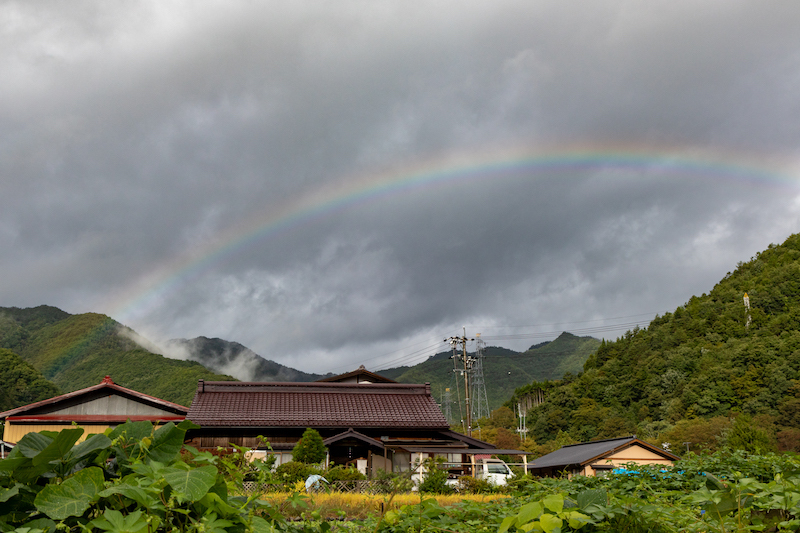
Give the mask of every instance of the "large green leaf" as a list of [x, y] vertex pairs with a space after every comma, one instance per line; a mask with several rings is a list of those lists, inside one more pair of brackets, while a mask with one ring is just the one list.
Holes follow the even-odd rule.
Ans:
[[68, 463], [74, 463], [81, 460], [91, 453], [95, 451], [107, 448], [111, 445], [111, 439], [103, 434], [102, 433], [92, 435], [83, 442], [74, 447], [66, 454], [65, 459]]
[[581, 492], [577, 495], [577, 504], [580, 509], [585, 509], [591, 505], [606, 505], [608, 501], [608, 495], [607, 491], [600, 489], [589, 489]]
[[105, 530], [112, 533], [138, 533], [147, 530], [148, 526], [148, 522], [142, 515], [140, 510], [135, 511], [126, 516], [119, 511], [111, 509], [106, 509], [102, 515], [88, 524], [94, 528]]
[[108, 436], [113, 440], [123, 435], [128, 439], [132, 441], [139, 441], [151, 435], [153, 430], [153, 426], [151, 422], [145, 421], [132, 422], [129, 420], [123, 424], [119, 425], [110, 432]]
[[168, 463], [176, 459], [182, 447], [186, 431], [178, 428], [171, 422], [170, 422], [156, 430], [153, 439], [152, 444], [147, 453], [148, 459], [164, 463]]
[[17, 455], [16, 457], [10, 457], [0, 461], [0, 472], [12, 472], [18, 469], [22, 465], [26, 463], [31, 463], [31, 460], [21, 455]]
[[15, 451], [17, 451], [27, 458], [33, 458], [44, 450], [48, 445], [52, 443], [54, 439], [41, 433], [28, 433], [22, 437], [15, 447]]
[[18, 495], [21, 485], [17, 484], [15, 486], [7, 490], [0, 492], [0, 502], [6, 502], [11, 498]]
[[49, 445], [33, 458], [33, 464], [36, 466], [47, 464], [61, 459], [70, 452], [75, 444], [85, 432], [82, 428], [75, 428], [73, 429], [65, 429], [58, 433], [57, 435]]
[[251, 519], [251, 528], [254, 533], [274, 533], [278, 531], [273, 525], [268, 522], [263, 518], [256, 516]]
[[558, 513], [562, 512], [564, 505], [564, 496], [561, 494], [551, 494], [544, 497], [542, 501], [545, 507], [551, 511]]
[[539, 519], [541, 527], [545, 533], [552, 533], [556, 531], [560, 531], [560, 529], [563, 523], [563, 520], [557, 516], [546, 513], [543, 513]]
[[132, 500], [145, 508], [150, 508], [159, 503], [156, 498], [149, 494], [142, 488], [138, 486], [127, 484], [119, 484], [100, 492], [98, 496], [105, 498], [117, 494], [121, 495]]
[[62, 520], [70, 516], [81, 516], [89, 507], [91, 502], [95, 500], [98, 494], [103, 488], [104, 479], [102, 470], [97, 467], [91, 467], [79, 471], [74, 475], [61, 483], [48, 485], [37, 495], [34, 503], [38, 510], [54, 520]]
[[518, 524], [525, 524], [539, 517], [543, 513], [544, 509], [543, 505], [539, 502], [532, 502], [522, 506], [518, 515]]
[[196, 501], [203, 497], [216, 482], [218, 472], [216, 467], [212, 466], [206, 466], [187, 470], [171, 467], [163, 469], [162, 474], [169, 485], [176, 491], [186, 496], [185, 500]]

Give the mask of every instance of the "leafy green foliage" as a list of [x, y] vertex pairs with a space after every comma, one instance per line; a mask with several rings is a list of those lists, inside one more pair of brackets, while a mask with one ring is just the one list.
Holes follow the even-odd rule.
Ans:
[[312, 428], [307, 428], [300, 439], [293, 448], [292, 453], [293, 460], [299, 462], [309, 464], [316, 464], [320, 463], [325, 459], [327, 452], [322, 438], [318, 431]]
[[[536, 383], [515, 392], [516, 400], [540, 393], [528, 414], [528, 425], [536, 442], [545, 443], [564, 431], [577, 441], [637, 434], [659, 445], [684, 421], [732, 419], [741, 414], [752, 416], [751, 427], [766, 434], [758, 444], [763, 452], [775, 446], [777, 433], [786, 432], [778, 442], [785, 446], [799, 446], [800, 441], [790, 432], [798, 427], [800, 409], [800, 235], [792, 235], [780, 246], [771, 246], [746, 263], [741, 263], [708, 293], [691, 299], [673, 312], [655, 318], [646, 329], [635, 328], [615, 341], [604, 341], [587, 360], [582, 373], [565, 377], [558, 382]], [[729, 424], [717, 424], [717, 433], [694, 445], [690, 439], [673, 443], [677, 452], [689, 441], [692, 450], [714, 450], [724, 445]], [[755, 435], [746, 439], [728, 438], [728, 446], [752, 446]], [[751, 324], [747, 325], [748, 312], [743, 301], [745, 293], [749, 295]]]
[[323, 475], [329, 482], [338, 481], [355, 481], [368, 479], [368, 478], [353, 466], [337, 465], [326, 470]]
[[424, 474], [422, 483], [420, 483], [418, 489], [421, 493], [448, 494], [454, 490], [447, 485], [448, 475], [448, 470], [442, 457], [426, 459], [423, 465]]
[[194, 426], [186, 420], [178, 425], [169, 423], [157, 429], [148, 423], [127, 423], [73, 446], [83, 433], [81, 429], [26, 434], [6, 460], [0, 461], [0, 531], [45, 531], [52, 533], [57, 529], [90, 531], [94, 529], [113, 532], [199, 531], [272, 531], [287, 524], [274, 509], [267, 507], [254, 496], [247, 498], [229, 496], [226, 477], [232, 474], [216, 456], [187, 449], [181, 453], [186, 430]]
[[[13, 394], [23, 396], [17, 406], [32, 402], [24, 401], [29, 397], [53, 397], [59, 389], [69, 392], [100, 383], [105, 375], [109, 375], [120, 385], [176, 403], [189, 406], [199, 379], [214, 380], [230, 380], [234, 378], [213, 373], [196, 362], [170, 359], [147, 351], [130, 339], [132, 332], [107, 316], [91, 313], [72, 316], [54, 307], [42, 306], [30, 309], [0, 308], [0, 347], [12, 351], [56, 385], [48, 388], [42, 382], [28, 377], [16, 383], [32, 383], [23, 387]], [[5, 350], [0, 350], [0, 359], [7, 357]], [[12, 366], [26, 375], [17, 363]], [[4, 386], [0, 395], [0, 404], [3, 400]]]
[[277, 480], [286, 484], [291, 484], [307, 479], [310, 475], [321, 472], [307, 464], [297, 461], [289, 461], [278, 466], [275, 473]]
[[10, 350], [6, 349], [0, 349], [0, 382], [2, 386], [0, 390], [0, 412], [8, 410], [52, 397], [60, 394], [58, 387], [46, 380], [41, 373]]

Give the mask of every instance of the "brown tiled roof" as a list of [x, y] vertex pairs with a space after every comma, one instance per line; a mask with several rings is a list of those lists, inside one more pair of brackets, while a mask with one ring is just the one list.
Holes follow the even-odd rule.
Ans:
[[374, 383], [367, 386], [348, 383], [280, 383], [206, 382], [201, 380], [189, 411], [187, 418], [204, 427], [302, 427], [325, 428], [398, 428], [447, 429], [448, 425], [441, 411], [431, 396], [429, 384], [422, 385]]

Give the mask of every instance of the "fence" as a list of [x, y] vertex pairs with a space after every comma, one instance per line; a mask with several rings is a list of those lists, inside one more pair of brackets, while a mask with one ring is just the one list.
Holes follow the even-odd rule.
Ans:
[[[392, 480], [348, 480], [346, 481], [333, 481], [323, 487], [320, 491], [329, 491], [350, 493], [383, 494], [392, 492], [394, 485]], [[260, 484], [252, 481], [245, 481], [243, 484], [243, 492], [247, 494], [273, 492], [293, 489], [293, 487], [282, 484], [278, 484], [264, 483]]]

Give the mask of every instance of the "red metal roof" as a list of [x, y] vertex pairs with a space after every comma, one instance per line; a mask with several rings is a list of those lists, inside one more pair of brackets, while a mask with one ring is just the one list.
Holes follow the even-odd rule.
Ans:
[[111, 392], [115, 392], [125, 396], [134, 398], [144, 403], [151, 405], [182, 415], [189, 410], [184, 406], [154, 397], [134, 390], [119, 386], [113, 382], [109, 376], [105, 376], [100, 384], [23, 406], [0, 413], [0, 421], [12, 416], [17, 416], [34, 410], [39, 408], [57, 404], [75, 399], [103, 389], [107, 389]]
[[124, 423], [129, 420], [134, 422], [138, 421], [165, 422], [178, 422], [184, 420], [185, 415], [171, 416], [147, 415], [67, 415], [27, 415], [11, 416], [7, 417], [8, 421], [19, 423], [36, 423], [40, 424], [53, 423], [69, 423], [74, 422], [80, 424], [117, 424]]
[[368, 385], [323, 382], [303, 383], [201, 382], [186, 418], [204, 427], [299, 427], [330, 428], [395, 428], [448, 429], [448, 424], [430, 393], [430, 386], [390, 383], [375, 383]]

